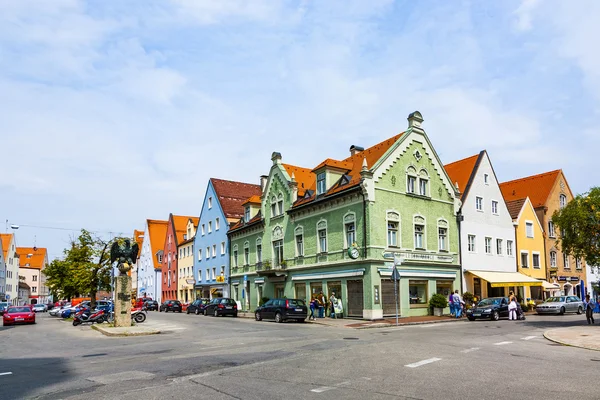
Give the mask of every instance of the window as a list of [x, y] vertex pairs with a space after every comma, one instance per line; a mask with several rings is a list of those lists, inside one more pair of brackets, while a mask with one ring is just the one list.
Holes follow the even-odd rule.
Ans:
[[200, 248], [198, 251], [198, 261], [201, 261], [202, 259], [202, 251]]
[[237, 268], [238, 266], [238, 255], [237, 244], [233, 251], [233, 257], [234, 267]]
[[32, 293], [36, 293], [37, 291], [37, 287], [34, 286], [30, 289], [32, 289]]
[[216, 218], [215, 223], [215, 230], [219, 230], [220, 226], [220, 219], [218, 218]]
[[221, 266], [220, 271], [220, 276], [224, 276], [225, 272], [225, 267], [223, 266]]
[[208, 281], [210, 280], [210, 270], [207, 268], [205, 275], [205, 280]]
[[533, 224], [532, 222], [526, 222], [526, 235], [528, 238], [532, 238], [534, 237]]
[[262, 263], [262, 243], [259, 238], [257, 241], [256, 248], [257, 263]]
[[508, 256], [512, 256], [513, 254], [513, 241], [509, 240], [507, 240], [507, 254]]
[[497, 255], [503, 255], [503, 248], [502, 250], [503, 244], [503, 240], [501, 239], [497, 239], [496, 242], [497, 251]]
[[439, 251], [447, 251], [448, 249], [447, 236], [447, 228], [438, 227], [438, 235]]
[[566, 207], [567, 203], [567, 199], [566, 195], [562, 194], [561, 194], [559, 198], [560, 206], [561, 209], [565, 207]]
[[284, 260], [283, 255], [283, 240], [278, 240], [273, 242], [274, 265], [275, 266], [281, 266], [281, 262]]
[[247, 224], [250, 220], [250, 206], [246, 206], [245, 209], [245, 213], [244, 220]]
[[32, 281], [37, 281], [37, 275], [35, 275], [32, 277]]
[[204, 235], [205, 235], [205, 224], [202, 224], [201, 227], [201, 234]]
[[528, 253], [526, 252], [521, 252], [521, 267], [524, 268], [528, 268]]
[[551, 251], [550, 254], [550, 264], [551, 268], [556, 268], [557, 266], [557, 254], [555, 251]]
[[409, 175], [407, 178], [407, 192], [410, 193], [415, 193], [416, 179], [416, 177], [412, 176]]
[[318, 229], [319, 249], [319, 253], [323, 253], [327, 252], [327, 235], [326, 224], [324, 224], [320, 223]]
[[498, 202], [494, 200], [493, 199], [491, 205], [492, 213], [494, 214], [498, 214]]
[[212, 231], [212, 221], [209, 221], [208, 224], [208, 233], [210, 234]]
[[208, 208], [211, 209], [212, 207], [212, 197], [209, 197], [208, 202]]
[[388, 221], [387, 226], [387, 230], [388, 246], [393, 247], [397, 247], [398, 245], [398, 238], [397, 240], [398, 232], [398, 225], [399, 223], [395, 221]]
[[275, 217], [278, 215], [277, 212], [277, 200], [275, 196], [274, 195], [271, 199], [271, 217]]
[[281, 193], [278, 197], [278, 203], [277, 201], [278, 211], [278, 215], [282, 215], [283, 213], [283, 204], [284, 206], [283, 196]]
[[484, 183], [487, 185], [489, 185], [489, 176], [488, 174], [484, 174]]
[[299, 257], [303, 257], [304, 255], [303, 231], [303, 230], [302, 226], [295, 229], [296, 250], [296, 256]]
[[249, 244], [247, 243], [245, 243], [244, 248], [244, 264], [245, 266], [249, 265]]
[[212, 257], [216, 257], [216, 245], [215, 243], [212, 247]]
[[162, 254], [159, 254], [157, 255], [158, 263], [162, 263]]
[[582, 268], [582, 263], [581, 258], [576, 258], [576, 269], [581, 270]]
[[216, 278], [216, 267], [213, 267], [212, 270], [212, 277], [211, 275], [212, 280], [215, 280]]
[[427, 286], [428, 282], [424, 280], [409, 280], [409, 298], [411, 307], [415, 305], [426, 305], [428, 301]]
[[183, 250], [181, 247], [179, 250], [179, 257], [180, 259], [183, 258]]
[[475, 252], [476, 250], [476, 236], [474, 235], [468, 235], [468, 251], [471, 252]]
[[491, 248], [492, 238], [490, 237], [486, 237], [485, 240], [485, 253], [488, 254], [492, 254]]
[[414, 228], [415, 248], [420, 249], [424, 249], [424, 225], [415, 225]]
[[348, 248], [352, 246], [356, 241], [356, 237], [355, 226], [354, 222], [349, 222], [345, 224], [345, 229], [346, 247]]
[[556, 237], [555, 236], [555, 230], [554, 223], [551, 221], [549, 221], [548, 224], [548, 236], [552, 238]]
[[423, 196], [427, 196], [428, 190], [427, 192], [428, 180], [426, 179], [420, 178], [419, 183], [419, 194]]
[[207, 259], [210, 258], [210, 247], [206, 247], [205, 259], [206, 257]]
[[225, 242], [221, 242], [221, 255], [224, 255], [225, 253]]
[[540, 255], [535, 253], [533, 253], [532, 256], [532, 264], [534, 269], [540, 269]]
[[326, 174], [327, 173], [323, 172], [317, 175], [317, 195], [321, 195], [325, 193], [326, 191]]
[[483, 211], [483, 198], [481, 197], [476, 197], [476, 210], [481, 211]]

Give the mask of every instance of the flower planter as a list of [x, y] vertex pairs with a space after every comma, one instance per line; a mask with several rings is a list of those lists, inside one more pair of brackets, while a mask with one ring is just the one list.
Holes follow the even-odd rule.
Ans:
[[441, 317], [443, 314], [443, 308], [439, 308], [435, 307], [433, 309], [433, 315], [436, 316]]

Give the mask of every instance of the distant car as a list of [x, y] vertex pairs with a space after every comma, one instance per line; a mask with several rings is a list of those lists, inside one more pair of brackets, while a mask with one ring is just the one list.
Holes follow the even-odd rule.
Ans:
[[159, 308], [159, 312], [165, 311], [166, 312], [170, 311], [174, 312], [178, 312], [181, 313], [183, 308], [181, 302], [177, 300], [167, 300], [161, 304]]
[[63, 311], [67, 308], [68, 308], [72, 307], [70, 303], [64, 304], [66, 305], [56, 307], [56, 305], [49, 313], [49, 315], [54, 316], [61, 316], [62, 312]]
[[6, 310], [6, 309], [9, 305], [9, 303], [7, 302], [0, 302], [0, 315], [3, 315]]
[[255, 320], [260, 321], [263, 319], [272, 319], [279, 323], [289, 320], [295, 320], [299, 322], [304, 322], [307, 317], [307, 306], [303, 299], [271, 299], [255, 310]]
[[229, 315], [236, 317], [238, 312], [237, 308], [237, 304], [234, 299], [228, 298], [215, 298], [206, 305], [203, 311], [203, 315], [211, 315], [215, 317]]
[[202, 298], [194, 301], [188, 305], [186, 312], [187, 314], [194, 313], [197, 315], [202, 314], [203, 314], [205, 306], [210, 302], [210, 299], [206, 298]]
[[483, 299], [474, 307], [467, 310], [466, 315], [471, 322], [477, 319], [488, 319], [496, 321], [503, 317], [508, 317], [509, 314], [508, 307], [509, 302], [507, 297], [492, 297]]
[[29, 306], [25, 305], [26, 306], [9, 306], [5, 312], [3, 316], [3, 322], [4, 326], [8, 326], [21, 323], [27, 323], [34, 324], [36, 323], [35, 314]]
[[143, 310], [150, 311], [158, 311], [159, 307], [159, 305], [157, 301], [153, 300], [147, 300], [143, 303], [142, 308]]
[[583, 303], [578, 297], [574, 296], [555, 296], [547, 299], [542, 303], [536, 306], [536, 314], [559, 314], [561, 315], [567, 312], [582, 314], [583, 310]]
[[33, 307], [33, 311], [36, 312], [47, 312], [48, 310], [46, 305], [44, 304], [34, 304]]

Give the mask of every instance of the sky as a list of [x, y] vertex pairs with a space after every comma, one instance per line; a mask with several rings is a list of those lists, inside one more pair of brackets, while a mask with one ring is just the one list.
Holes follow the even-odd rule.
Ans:
[[167, 220], [169, 213], [198, 216], [209, 177], [259, 183], [259, 176], [269, 172], [271, 152], [280, 151], [284, 162], [312, 168], [326, 158], [344, 159], [351, 145], [368, 147], [407, 129], [407, 114], [418, 109], [423, 115], [425, 129], [444, 164], [487, 150], [500, 182], [562, 168], [574, 193], [582, 193], [600, 184], [600, 171], [595, 162], [600, 144], [600, 24], [600, 1], [578, 0], [576, 5], [560, 0], [453, 1], [331, 0], [314, 1], [240, 0], [216, 1], [193, 0], [69, 1], [4, 0], [0, 2], [0, 146], [3, 166], [0, 176], [0, 222], [21, 226], [16, 232], [18, 246], [49, 247], [50, 258], [58, 257], [78, 230], [84, 227], [104, 237], [133, 234], [133, 229], [143, 229], [147, 218]]

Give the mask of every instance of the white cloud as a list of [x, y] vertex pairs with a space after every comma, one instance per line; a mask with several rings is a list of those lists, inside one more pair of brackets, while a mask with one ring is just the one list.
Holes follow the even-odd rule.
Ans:
[[521, 5], [516, 9], [514, 13], [517, 19], [516, 24], [517, 29], [521, 31], [527, 31], [533, 29], [532, 20], [532, 13], [539, 5], [541, 0], [522, 0]]

